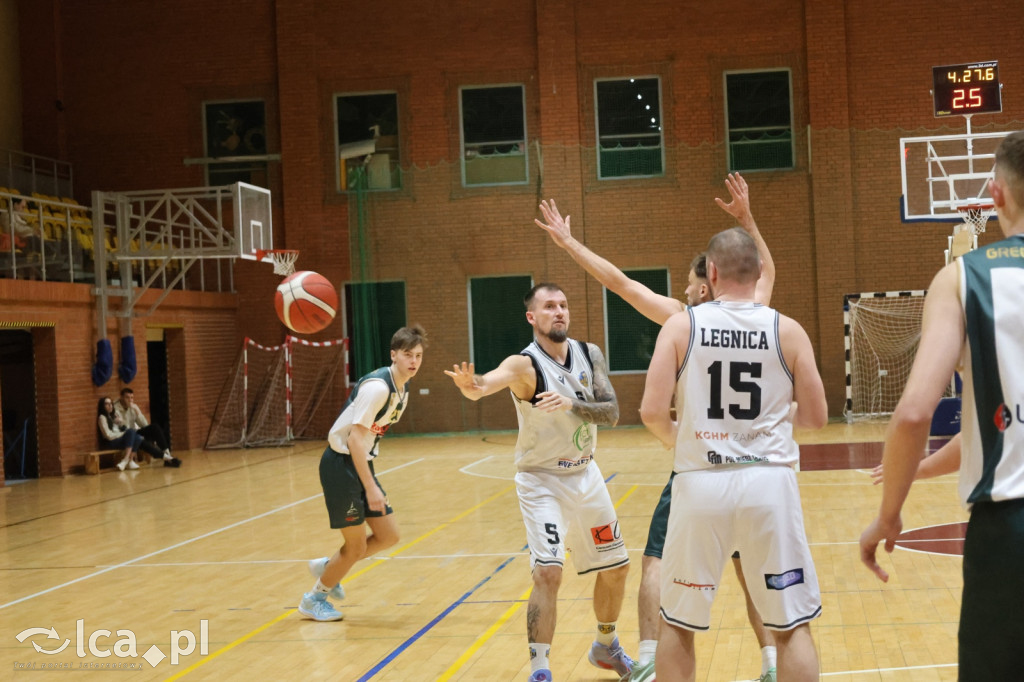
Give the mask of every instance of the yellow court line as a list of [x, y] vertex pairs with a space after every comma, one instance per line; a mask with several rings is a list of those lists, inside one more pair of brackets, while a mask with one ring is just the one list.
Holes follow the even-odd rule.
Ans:
[[[475, 640], [471, 645], [441, 676], [437, 678], [436, 682], [445, 682], [461, 669], [470, 658], [515, 614], [528, 599], [532, 591], [532, 584], [517, 600], [514, 604], [505, 611], [499, 619]], [[614, 506], [616, 510], [638, 489], [638, 485], [633, 485], [619, 500]]]
[[[168, 682], [179, 679], [217, 657], [297, 612], [297, 608], [289, 610], [221, 648], [180, 672], [168, 678], [163, 682]], [[515, 486], [508, 487], [461, 513], [449, 521], [438, 526], [388, 554], [388, 557], [393, 557], [446, 527], [460, 520], [476, 510], [511, 491]], [[368, 566], [355, 573], [348, 576], [342, 582], [347, 583], [357, 577], [364, 574], [386, 560], [378, 559]]]

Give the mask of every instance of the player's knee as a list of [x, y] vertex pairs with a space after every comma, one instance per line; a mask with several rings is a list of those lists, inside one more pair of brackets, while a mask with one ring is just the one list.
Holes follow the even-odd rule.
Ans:
[[386, 528], [373, 531], [373, 535], [380, 544], [382, 548], [390, 547], [398, 543], [400, 537], [397, 529]]
[[361, 557], [365, 553], [367, 545], [367, 538], [365, 534], [352, 534], [345, 537], [345, 543], [339, 548], [339, 553], [343, 555], [353, 555], [357, 557]]
[[533, 580], [535, 587], [551, 590], [552, 589], [557, 590], [560, 586], [562, 574], [562, 568], [559, 566], [548, 566], [536, 565], [533, 571]]

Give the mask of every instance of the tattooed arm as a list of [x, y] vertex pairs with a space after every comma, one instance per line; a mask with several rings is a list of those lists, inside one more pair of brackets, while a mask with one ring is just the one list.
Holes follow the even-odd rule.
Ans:
[[534, 407], [547, 412], [553, 412], [561, 410], [569, 411], [587, 422], [599, 425], [614, 426], [619, 419], [619, 408], [614, 390], [608, 376], [606, 360], [601, 351], [595, 344], [587, 343], [594, 370], [593, 384], [594, 402], [571, 398], [555, 391], [547, 391], [537, 394], [538, 401]]

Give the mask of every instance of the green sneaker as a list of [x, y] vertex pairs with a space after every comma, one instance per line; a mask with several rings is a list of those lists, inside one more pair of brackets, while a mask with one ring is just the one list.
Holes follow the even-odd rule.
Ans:
[[652, 658], [647, 664], [634, 666], [628, 679], [631, 682], [650, 682], [655, 680], [655, 660]]
[[766, 672], [761, 675], [758, 682], [777, 682], [776, 673], [776, 668], [772, 667]]

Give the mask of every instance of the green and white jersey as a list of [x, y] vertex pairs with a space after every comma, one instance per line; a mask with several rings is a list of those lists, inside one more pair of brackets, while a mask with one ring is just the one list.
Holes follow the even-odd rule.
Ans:
[[399, 420], [408, 402], [408, 385], [397, 387], [389, 367], [382, 367], [367, 374], [360, 379], [352, 390], [341, 413], [330, 430], [328, 436], [328, 444], [337, 453], [350, 454], [348, 440], [353, 424], [360, 424], [368, 429], [366, 446], [369, 460], [374, 459], [378, 453], [379, 442], [390, 426]]
[[962, 429], [963, 439], [959, 486], [960, 499], [968, 508], [975, 502], [1024, 498], [1024, 235], [1017, 235], [964, 255], [959, 262], [959, 291], [965, 314], [967, 344], [962, 358], [963, 376]]
[[573, 398], [590, 402], [594, 401], [593, 384], [593, 366], [585, 343], [568, 338], [568, 353], [564, 366], [548, 354], [534, 341], [521, 352], [531, 358], [537, 377], [535, 396], [528, 400], [522, 400], [512, 394], [517, 411], [519, 431], [515, 454], [517, 471], [542, 471], [565, 472], [582, 470], [591, 462], [596, 445], [597, 427], [566, 410], [548, 414], [535, 409], [536, 394], [546, 391], [554, 391]]

